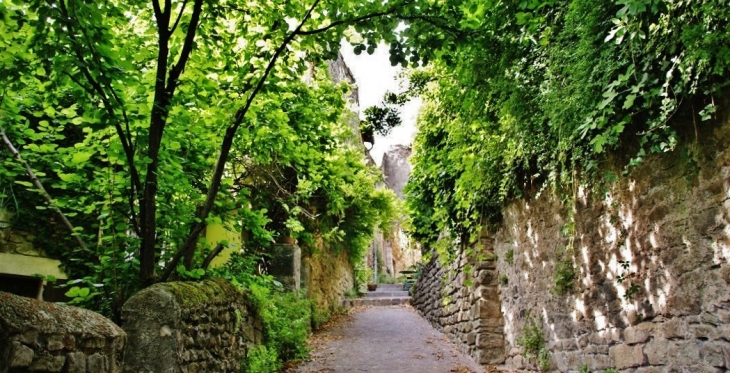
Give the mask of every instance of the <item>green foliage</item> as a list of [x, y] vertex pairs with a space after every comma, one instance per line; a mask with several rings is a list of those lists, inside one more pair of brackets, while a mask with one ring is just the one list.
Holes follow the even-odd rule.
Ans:
[[361, 261], [356, 264], [354, 272], [354, 288], [356, 292], [360, 293], [364, 293], [366, 288], [365, 287], [368, 283], [373, 283], [374, 279], [374, 271], [366, 266], [365, 261]]
[[551, 362], [550, 361], [550, 353], [548, 349], [543, 347], [539, 350], [538, 355], [537, 362], [538, 368], [542, 371], [548, 371], [550, 367]]
[[554, 275], [555, 286], [553, 287], [552, 291], [560, 295], [565, 295], [573, 289], [574, 282], [576, 275], [576, 271], [571, 257], [566, 257], [561, 259], [556, 263], [556, 267]]
[[499, 280], [501, 284], [506, 285], [509, 283], [509, 279], [508, 278], [505, 274], [501, 274], [499, 277]]
[[264, 330], [264, 345], [267, 349], [260, 351], [261, 363], [268, 367], [276, 357], [275, 371], [281, 368], [283, 362], [294, 359], [306, 358], [308, 351], [306, 340], [311, 330], [312, 320], [312, 306], [310, 301], [301, 297], [295, 293], [283, 292], [278, 287], [264, 286], [257, 284], [251, 284], [249, 288], [250, 296], [257, 313], [262, 319]]
[[396, 282], [396, 278], [395, 278], [390, 274], [386, 272], [379, 272], [378, 275], [378, 283], [381, 284], [395, 284]]
[[[433, 48], [419, 54], [409, 41], [434, 22], [442, 23], [443, 8], [425, 23], [421, 1], [399, 0], [385, 3], [366, 0], [294, 2], [257, 0], [235, 5], [199, 0], [148, 4], [114, 1], [99, 4], [75, 0], [53, 2], [0, 2], [0, 113], [2, 128], [48, 192], [52, 202], [44, 200], [27, 177], [25, 169], [4, 148], [0, 153], [0, 201], [5, 207], [11, 197], [37, 240], [34, 244], [61, 258], [69, 275], [82, 281], [94, 297], [83, 304], [118, 318], [118, 311], [125, 300], [141, 287], [172, 278], [197, 278], [210, 249], [199, 237], [208, 225], [221, 223], [243, 233], [248, 251], [263, 252], [275, 237], [295, 233], [305, 245], [321, 239], [356, 254], [364, 251], [373, 225], [386, 224], [386, 215], [394, 212], [388, 192], [372, 190], [378, 171], [365, 165], [344, 114], [346, 86], [332, 84], [324, 72], [324, 60], [336, 58], [343, 36], [370, 53], [380, 39], [392, 45], [394, 63], [415, 64], [433, 54]], [[73, 225], [72, 231], [60, 224], [49, 207], [58, 207]], [[414, 27], [397, 28], [404, 21]]]
[[629, 301], [631, 301], [640, 288], [636, 284], [631, 281], [626, 280], [634, 275], [630, 270], [630, 261], [619, 261], [619, 265], [621, 266], [622, 270], [621, 274], [617, 275], [617, 282], [622, 285], [625, 281], [629, 283], [624, 294], [623, 298]]
[[590, 185], [600, 174], [610, 151], [633, 158], [618, 158], [628, 166], [637, 164], [649, 154], [674, 150], [684, 134], [695, 134], [695, 122], [714, 117], [716, 97], [730, 81], [730, 8], [725, 4], [707, 0], [692, 3], [633, 0], [600, 3], [588, 0], [489, 3], [473, 0], [464, 2], [449, 15], [470, 36], [453, 42], [450, 52], [438, 56], [429, 67], [418, 73], [431, 76], [423, 95], [424, 102], [412, 159], [414, 167], [406, 190], [414, 238], [433, 246], [442, 232], [450, 232], [453, 241], [466, 242], [482, 225], [498, 222], [505, 202], [530, 194], [538, 194], [548, 185], [568, 199], [579, 183]]
[[514, 257], [514, 251], [513, 249], [509, 249], [505, 254], [505, 261], [510, 265], [514, 264], [513, 263]]
[[274, 373], [278, 372], [281, 366], [281, 363], [278, 358], [278, 355], [275, 350], [271, 349], [265, 345], [254, 345], [248, 349], [246, 353], [245, 359], [242, 364], [241, 373]]
[[224, 265], [214, 268], [207, 273], [213, 277], [217, 277], [225, 279], [229, 281], [240, 289], [244, 290], [248, 289], [252, 286], [257, 286], [267, 288], [273, 286], [281, 286], [281, 284], [274, 280], [273, 276], [263, 273], [259, 273], [258, 267], [261, 262], [261, 257], [251, 254], [234, 253]]
[[524, 357], [530, 361], [542, 363], [545, 354], [541, 351], [545, 350], [545, 341], [543, 335], [541, 324], [538, 320], [528, 314], [525, 319], [520, 337], [516, 341], [517, 345], [521, 346], [523, 350], [522, 355]]
[[620, 373], [619, 370], [618, 370], [614, 368], [609, 368], [611, 369], [607, 369], [602, 372], [604, 373]]

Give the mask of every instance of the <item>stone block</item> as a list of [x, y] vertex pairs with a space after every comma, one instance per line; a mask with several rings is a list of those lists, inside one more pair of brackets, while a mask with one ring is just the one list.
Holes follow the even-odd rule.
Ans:
[[607, 345], [588, 345], [583, 350], [582, 348], [581, 353], [590, 354], [606, 354], [606, 356], [609, 352], [609, 346]]
[[636, 369], [634, 373], [665, 373], [666, 369], [662, 367], [649, 366], [647, 367], [640, 367]]
[[72, 353], [68, 353], [66, 358], [67, 364], [67, 373], [86, 373], [86, 357], [84, 353], [80, 352], [74, 352]]
[[651, 332], [653, 328], [651, 323], [642, 323], [635, 326], [627, 327], [623, 332], [624, 340], [627, 344], [631, 345], [646, 342], [649, 338]]
[[482, 299], [491, 300], [499, 300], [499, 290], [497, 286], [480, 286], [477, 291], [479, 295]]
[[107, 360], [105, 356], [99, 353], [88, 356], [87, 361], [87, 370], [90, 372], [101, 373], [105, 373], [108, 371], [107, 366]]
[[621, 344], [619, 345], [611, 346], [609, 349], [609, 356], [614, 363], [614, 366], [618, 369], [623, 369], [641, 366], [645, 364], [646, 360], [646, 356], [644, 354], [642, 345], [637, 345], [631, 346], [627, 344]]
[[44, 356], [36, 356], [33, 361], [29, 369], [31, 371], [54, 372], [61, 372], [65, 364], [66, 359], [65, 356], [58, 356], [46, 355]]
[[503, 336], [496, 334], [491, 334], [481, 333], [476, 335], [476, 346], [482, 349], [493, 349], [495, 348], [504, 350], [504, 343]]
[[721, 343], [708, 342], [703, 344], [700, 349], [700, 357], [702, 361], [706, 364], [716, 367], [721, 368], [726, 367], [725, 356], [723, 349], [723, 344]]
[[33, 360], [34, 356], [34, 351], [30, 348], [24, 345], [17, 341], [13, 341], [10, 354], [8, 358], [8, 366], [11, 368], [17, 368], [28, 367]]
[[589, 355], [589, 358], [587, 364], [592, 370], [596, 371], [600, 371], [614, 367], [614, 363], [608, 354], [597, 354], [593, 355]]
[[39, 332], [37, 329], [33, 328], [33, 329], [23, 331], [20, 335], [18, 340], [22, 343], [29, 346], [39, 346], [38, 340]]
[[491, 349], [480, 349], [476, 350], [474, 358], [479, 364], [486, 365], [491, 365], [502, 364], [505, 360], [504, 348], [495, 348]]
[[54, 334], [52, 335], [47, 336], [46, 347], [49, 351], [56, 351], [60, 350], [64, 348], [63, 335]]
[[677, 350], [675, 342], [664, 339], [656, 339], [647, 343], [644, 347], [644, 353], [645, 353], [649, 364], [654, 365], [665, 365], [669, 363], [669, 357], [675, 355]]
[[499, 282], [499, 275], [498, 271], [494, 270], [485, 269], [478, 272], [477, 283], [486, 286], [497, 286]]
[[681, 319], [675, 317], [661, 324], [656, 327], [657, 335], [663, 338], [668, 339], [684, 338], [687, 334], [685, 322]]
[[718, 335], [717, 333], [717, 329], [711, 325], [703, 324], [696, 324], [691, 326], [690, 324], [689, 329], [691, 333], [695, 338], [707, 340], [712, 339], [716, 339]]
[[472, 319], [485, 319], [502, 318], [500, 303], [497, 301], [491, 301], [479, 299], [476, 304], [472, 306], [471, 315]]
[[84, 347], [88, 348], [95, 349], [103, 348], [106, 344], [106, 343], [105, 339], [101, 338], [97, 338], [91, 337], [83, 342]]
[[[69, 334], [68, 334], [63, 337], [63, 344], [65, 349], [69, 351], [73, 351], [74, 350], [76, 345], [75, 341], [76, 341], [74, 336]], [[122, 337], [118, 340], [123, 341]], [[120, 345], [120, 350], [123, 345], [123, 343], [121, 347]]]
[[693, 340], [687, 341], [679, 342], [675, 351], [675, 354], [669, 356], [669, 362], [680, 366], [690, 364], [693, 362], [700, 362], [700, 350], [698, 344]]

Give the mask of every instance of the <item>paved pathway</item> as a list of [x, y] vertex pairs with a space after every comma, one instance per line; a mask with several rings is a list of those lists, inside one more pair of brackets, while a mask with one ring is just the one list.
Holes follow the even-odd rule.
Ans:
[[400, 306], [370, 307], [353, 310], [345, 319], [315, 335], [311, 355], [311, 359], [288, 372], [307, 373], [371, 372], [380, 373], [433, 373], [448, 372], [469, 373], [484, 372], [483, 368], [455, 348], [444, 335], [437, 331], [408, 305]]

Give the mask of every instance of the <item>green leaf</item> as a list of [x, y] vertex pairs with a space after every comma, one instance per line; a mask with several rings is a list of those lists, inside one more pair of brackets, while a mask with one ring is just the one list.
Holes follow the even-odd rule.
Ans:
[[634, 94], [629, 94], [626, 98], [625, 103], [624, 101], [623, 109], [628, 109], [632, 107], [636, 98], [636, 95]]
[[74, 164], [81, 164], [86, 162], [91, 158], [92, 154], [93, 153], [83, 152], [77, 152], [73, 154], [71, 161]]

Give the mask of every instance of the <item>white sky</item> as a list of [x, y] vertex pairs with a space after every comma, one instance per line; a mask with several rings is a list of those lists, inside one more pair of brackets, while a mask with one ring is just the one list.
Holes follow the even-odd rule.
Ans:
[[[401, 92], [397, 78], [398, 73], [403, 69], [399, 67], [391, 67], [389, 59], [388, 46], [381, 44], [375, 51], [373, 55], [368, 55], [365, 51], [358, 56], [353, 53], [353, 46], [344, 43], [341, 51], [345, 61], [356, 79], [359, 90], [360, 112], [368, 107], [379, 104], [387, 91], [396, 92]], [[406, 145], [411, 144], [417, 131], [415, 125], [416, 119], [421, 103], [421, 99], [414, 99], [406, 104], [401, 110], [402, 125], [393, 129], [387, 138], [375, 134], [375, 144], [370, 153], [379, 167], [384, 153], [392, 145], [401, 144]]]

